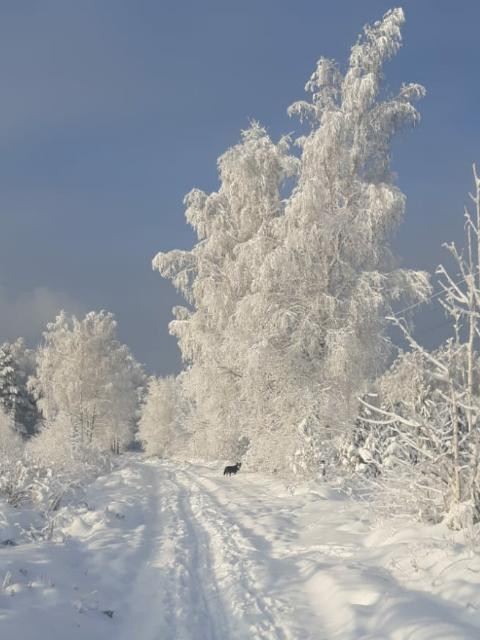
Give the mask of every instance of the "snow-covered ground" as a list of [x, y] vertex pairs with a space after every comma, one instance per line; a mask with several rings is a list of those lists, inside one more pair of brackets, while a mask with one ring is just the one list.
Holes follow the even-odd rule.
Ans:
[[243, 472], [231, 478], [223, 478], [220, 467], [180, 464], [130, 455], [120, 468], [89, 486], [85, 506], [61, 512], [66, 541], [34, 543], [0, 547], [0, 639], [5, 640], [107, 640], [231, 640], [235, 639], [322, 640], [456, 640], [480, 638], [480, 558], [473, 532], [453, 534], [447, 528], [374, 521], [365, 503], [343, 496], [324, 484], [289, 490], [279, 479]]

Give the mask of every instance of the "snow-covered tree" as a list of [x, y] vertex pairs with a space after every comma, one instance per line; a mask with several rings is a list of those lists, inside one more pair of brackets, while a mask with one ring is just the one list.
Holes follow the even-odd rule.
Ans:
[[5, 411], [11, 418], [11, 427], [24, 436], [32, 435], [35, 431], [39, 418], [35, 400], [27, 386], [28, 377], [34, 372], [34, 358], [33, 351], [27, 349], [23, 340], [21, 338], [12, 343], [5, 342], [0, 347], [0, 403]]
[[239, 301], [251, 292], [265, 254], [273, 245], [273, 227], [283, 211], [281, 186], [296, 170], [297, 160], [288, 155], [288, 139], [283, 139], [276, 145], [256, 122], [242, 136], [242, 141], [224, 154], [219, 160], [221, 186], [218, 192], [207, 195], [196, 188], [185, 199], [187, 206], [186, 217], [197, 233], [199, 241], [192, 251], [174, 251], [156, 256], [153, 266], [178, 287], [194, 310], [178, 307], [174, 309], [176, 319], [170, 324], [171, 332], [178, 337], [184, 361], [189, 365], [185, 375], [185, 389], [195, 408], [193, 418], [197, 453], [216, 456], [228, 456], [241, 436], [242, 413], [236, 407], [239, 397], [244, 340], [243, 332], [238, 334], [234, 319]]
[[[390, 497], [396, 492], [396, 504], [402, 502], [422, 515], [439, 519], [447, 514], [452, 526], [462, 526], [469, 520], [480, 520], [480, 476], [478, 467], [479, 449], [480, 379], [479, 353], [480, 341], [479, 310], [480, 304], [480, 180], [474, 168], [475, 191], [471, 197], [475, 205], [475, 215], [465, 212], [467, 241], [465, 252], [459, 251], [453, 243], [446, 246], [461, 277], [453, 277], [442, 264], [437, 270], [444, 295], [439, 299], [451, 321], [452, 335], [442, 346], [430, 352], [415, 340], [405, 320], [394, 316], [392, 320], [401, 331], [411, 351], [401, 355], [390, 369], [378, 382], [379, 399], [375, 402], [362, 400], [363, 411], [362, 443], [367, 436], [375, 445], [371, 460], [383, 475]], [[392, 446], [385, 448], [389, 440]]]
[[[0, 346], [0, 401], [3, 406], [3, 410], [6, 414], [11, 416], [15, 412], [19, 391], [14, 359], [10, 347], [10, 343], [5, 343]], [[17, 430], [14, 420], [12, 420], [12, 428]]]
[[[390, 237], [404, 215], [405, 197], [395, 185], [390, 167], [390, 145], [395, 134], [408, 124], [416, 124], [419, 117], [412, 101], [424, 94], [420, 85], [405, 85], [394, 98], [383, 100], [380, 92], [383, 63], [398, 51], [401, 43], [400, 27], [404, 19], [401, 9], [386, 13], [383, 20], [365, 28], [364, 35], [352, 49], [346, 74], [342, 74], [334, 61], [321, 59], [306, 86], [312, 100], [293, 104], [289, 112], [307, 120], [311, 126], [310, 132], [298, 140], [301, 150], [298, 180], [277, 228], [277, 246], [265, 259], [258, 277], [258, 304], [237, 313], [238, 321], [268, 327], [261, 340], [251, 345], [257, 353], [246, 373], [248, 378], [266, 379], [282, 412], [275, 415], [275, 423], [283, 426], [282, 414], [291, 424], [295, 417], [317, 419], [321, 429], [349, 425], [356, 412], [355, 396], [384, 368], [388, 352], [388, 342], [385, 338], [385, 317], [398, 297], [423, 297], [430, 291], [426, 274], [396, 269], [389, 246]], [[260, 407], [266, 395], [261, 386], [256, 384], [261, 393], [256, 397]], [[266, 418], [273, 413], [270, 400], [264, 411]], [[267, 363], [268, 373], [260, 364]]]
[[48, 429], [66, 429], [65, 438], [72, 448], [90, 446], [103, 450], [121, 451], [131, 442], [138, 408], [139, 393], [144, 384], [144, 375], [141, 367], [134, 359], [127, 347], [116, 340], [116, 323], [112, 314], [103, 311], [89, 313], [81, 320], [74, 317], [68, 318], [63, 312], [48, 326], [36, 355], [37, 365], [36, 377], [31, 381], [31, 387], [37, 398]]
[[[419, 298], [429, 293], [428, 277], [422, 273], [397, 270], [389, 248], [390, 236], [403, 217], [405, 198], [395, 185], [390, 166], [390, 146], [394, 135], [406, 125], [417, 124], [419, 116], [412, 103], [424, 93], [421, 85], [404, 85], [396, 96], [385, 100], [380, 93], [383, 63], [397, 52], [401, 43], [402, 10], [396, 8], [366, 30], [352, 50], [348, 67], [343, 75], [335, 61], [321, 59], [306, 87], [312, 99], [294, 104], [289, 111], [309, 123], [308, 133], [296, 140], [300, 157], [292, 154], [287, 137], [275, 145], [257, 123], [244, 133], [242, 141], [219, 159], [221, 189], [209, 196], [195, 189], [187, 197], [187, 220], [195, 227], [199, 241], [191, 251], [174, 251], [156, 256], [154, 266], [180, 289], [191, 307], [176, 308], [170, 331], [177, 336], [186, 365], [186, 387], [194, 406], [193, 424], [205, 456], [234, 456], [240, 441], [249, 440], [248, 458], [253, 465], [272, 469], [293, 459], [299, 469], [298, 452], [309, 450], [308, 459], [315, 460], [310, 450], [320, 431], [334, 433], [348, 425], [356, 411], [355, 396], [383, 369], [388, 353], [384, 318], [399, 297]], [[289, 197], [281, 199], [290, 180], [294, 184]]]
[[181, 377], [170, 376], [165, 378], [152, 377], [148, 383], [147, 392], [143, 402], [139, 424], [138, 438], [142, 443], [147, 453], [151, 455], [170, 456], [184, 452], [186, 439], [184, 418], [185, 412], [181, 384]]

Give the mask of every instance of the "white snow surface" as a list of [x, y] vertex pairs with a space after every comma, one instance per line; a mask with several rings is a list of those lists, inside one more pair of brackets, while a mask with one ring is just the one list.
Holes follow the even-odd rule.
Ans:
[[[463, 640], [480, 638], [480, 559], [475, 531], [452, 533], [448, 528], [374, 519], [365, 502], [350, 498], [321, 483], [290, 489], [279, 479], [242, 471], [234, 477], [223, 477], [221, 465], [195, 465], [151, 459], [131, 454], [119, 468], [88, 486], [85, 506], [62, 510], [61, 515], [66, 542], [42, 542], [0, 547], [0, 639], [5, 640], [107, 640], [241, 640], [245, 639], [306, 640]], [[7, 513], [0, 503], [0, 536], [4, 535], [1, 518]]]

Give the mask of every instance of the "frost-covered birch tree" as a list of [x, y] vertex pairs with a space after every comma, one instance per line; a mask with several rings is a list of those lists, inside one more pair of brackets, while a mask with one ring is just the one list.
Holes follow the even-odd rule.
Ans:
[[[428, 277], [423, 273], [397, 270], [389, 248], [389, 239], [404, 215], [405, 197], [395, 185], [390, 166], [390, 146], [397, 131], [420, 120], [413, 102], [425, 92], [419, 84], [404, 85], [396, 95], [388, 99], [381, 93], [383, 64], [399, 50], [404, 12], [396, 8], [364, 32], [352, 49], [345, 73], [334, 61], [321, 58], [306, 87], [310, 99], [293, 104], [289, 112], [309, 125], [306, 134], [294, 140], [299, 152], [293, 152], [286, 137], [276, 145], [256, 123], [243, 136], [243, 140], [219, 159], [221, 189], [209, 196], [195, 189], [187, 197], [187, 219], [197, 231], [198, 242], [191, 251], [174, 251], [156, 256], [153, 266], [178, 287], [190, 305], [176, 310], [170, 331], [178, 337], [186, 368], [186, 388], [194, 399], [193, 428], [206, 456], [235, 455], [241, 436], [250, 442], [247, 458], [252, 465], [272, 469], [294, 460], [296, 469], [303, 454], [316, 465], [311, 443], [320, 448], [322, 438], [346, 428], [355, 412], [354, 397], [383, 369], [388, 352], [384, 319], [395, 299], [424, 297], [429, 291]], [[289, 177], [294, 184], [289, 196], [283, 201], [281, 195]]]
[[186, 443], [184, 399], [182, 389], [182, 376], [175, 377], [169, 376], [165, 378], [152, 377], [148, 382], [147, 391], [142, 406], [137, 437], [143, 445], [146, 452], [151, 455], [156, 455], [167, 457], [184, 451]]
[[124, 449], [132, 440], [139, 399], [139, 393], [144, 383], [144, 375], [141, 367], [134, 359], [127, 347], [116, 340], [116, 323], [112, 314], [102, 311], [88, 313], [81, 321], [73, 316], [69, 318], [63, 312], [48, 326], [36, 356], [37, 364], [36, 375], [30, 384], [38, 400], [46, 425], [40, 437], [51, 438], [52, 446], [58, 443], [68, 446], [74, 454], [77, 447], [90, 447], [118, 452]]
[[397, 52], [401, 43], [402, 10], [397, 9], [386, 14], [383, 20], [366, 29], [352, 49], [347, 70], [343, 75], [335, 61], [320, 59], [306, 87], [311, 100], [295, 103], [289, 111], [310, 123], [310, 132], [297, 141], [301, 149], [299, 177], [279, 226], [278, 246], [263, 263], [261, 278], [264, 306], [258, 310], [269, 326], [270, 336], [266, 348], [267, 353], [273, 349], [275, 386], [277, 399], [292, 399], [286, 407], [291, 423], [297, 413], [318, 420], [321, 427], [338, 429], [349, 425], [356, 409], [353, 397], [384, 368], [388, 351], [384, 318], [397, 297], [425, 296], [429, 289], [426, 274], [395, 269], [388, 242], [404, 214], [405, 197], [395, 185], [390, 167], [390, 147], [393, 136], [406, 125], [415, 125], [420, 117], [412, 103], [425, 92], [420, 85], [405, 85], [394, 98], [381, 99], [382, 64]]
[[221, 185], [219, 191], [208, 195], [196, 188], [185, 197], [187, 219], [196, 231], [199, 241], [191, 251], [174, 251], [156, 256], [154, 266], [165, 277], [169, 277], [185, 297], [191, 308], [179, 307], [174, 309], [175, 318], [169, 329], [178, 339], [183, 358], [188, 367], [185, 376], [184, 388], [194, 407], [192, 418], [194, 435], [194, 449], [197, 454], [227, 456], [232, 453], [240, 436], [243, 415], [240, 401], [243, 362], [248, 326], [238, 333], [235, 318], [239, 301], [251, 292], [265, 255], [274, 245], [274, 222], [282, 215], [284, 207], [281, 196], [281, 185], [295, 172], [297, 160], [288, 154], [288, 139], [283, 139], [277, 145], [272, 142], [262, 127], [255, 123], [243, 133], [241, 142], [225, 153], [218, 161]]

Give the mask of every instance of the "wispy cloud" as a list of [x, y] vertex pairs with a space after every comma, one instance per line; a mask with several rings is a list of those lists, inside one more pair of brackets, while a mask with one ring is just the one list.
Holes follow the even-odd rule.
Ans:
[[0, 284], [0, 342], [6, 340], [12, 340], [18, 337], [24, 337], [29, 344], [35, 344], [38, 340], [47, 323], [54, 319], [60, 309], [64, 309], [68, 312], [79, 314], [83, 311], [80, 304], [74, 300], [66, 292], [54, 291], [44, 287], [39, 287], [30, 291], [13, 294], [9, 292], [5, 286]]

